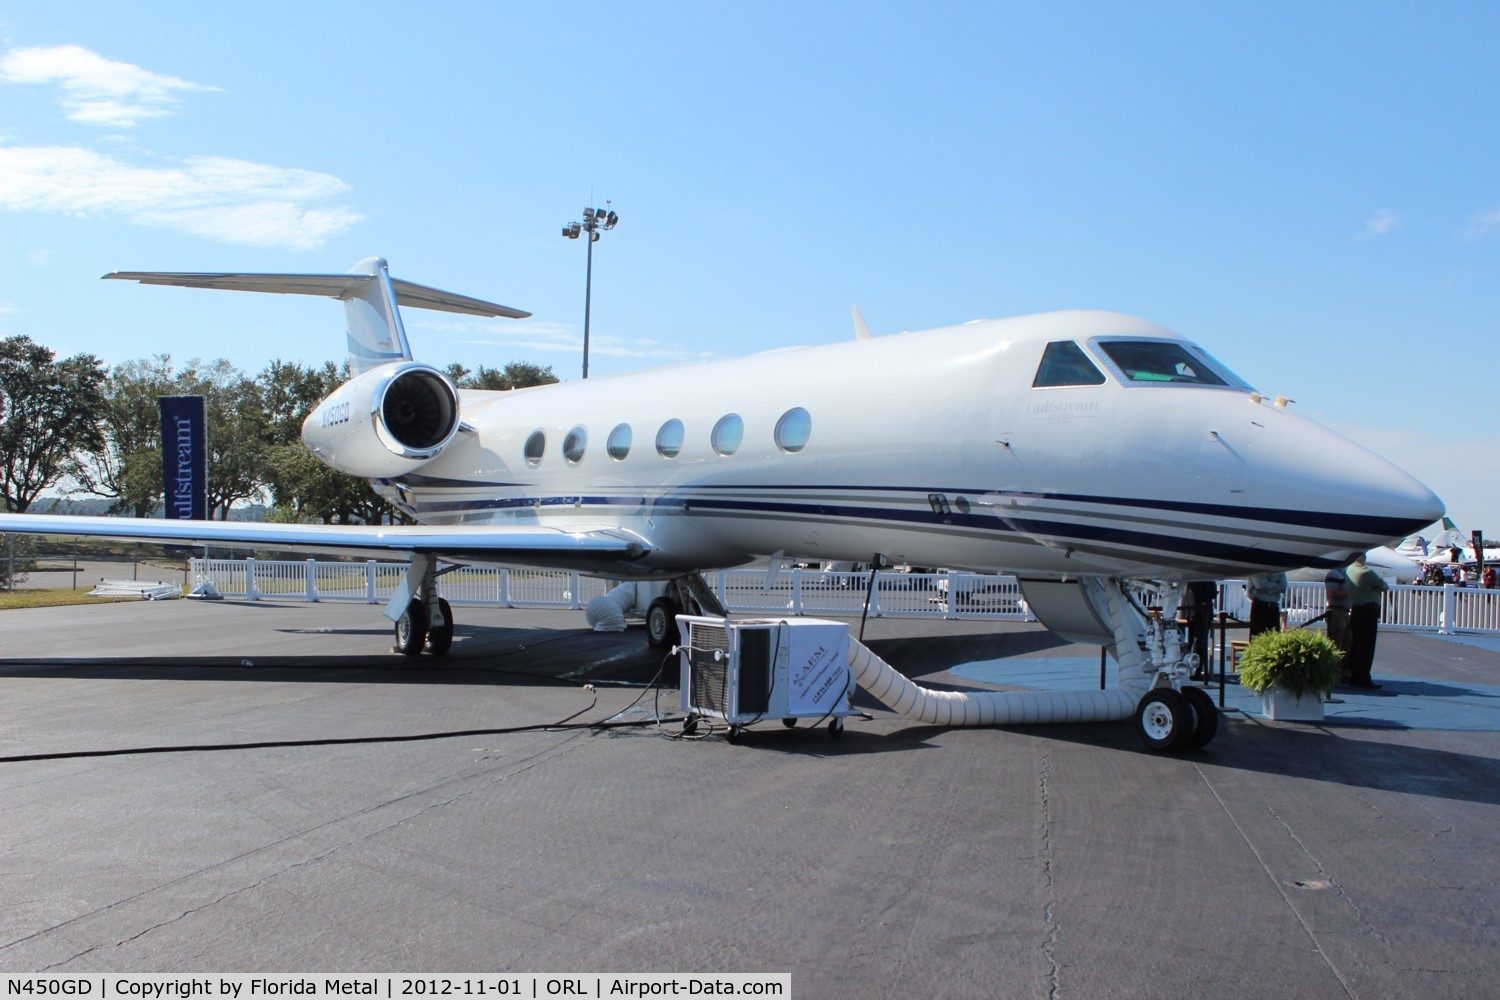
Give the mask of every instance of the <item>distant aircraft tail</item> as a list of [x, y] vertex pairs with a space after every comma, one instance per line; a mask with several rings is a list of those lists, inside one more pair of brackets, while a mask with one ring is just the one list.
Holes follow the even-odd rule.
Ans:
[[531, 313], [389, 277], [387, 260], [374, 256], [360, 262], [346, 274], [189, 273], [185, 272], [110, 272], [104, 279], [136, 280], [143, 284], [326, 296], [344, 301], [346, 311], [348, 358], [353, 377], [389, 362], [413, 359], [398, 306], [406, 306], [490, 317], [527, 318]]

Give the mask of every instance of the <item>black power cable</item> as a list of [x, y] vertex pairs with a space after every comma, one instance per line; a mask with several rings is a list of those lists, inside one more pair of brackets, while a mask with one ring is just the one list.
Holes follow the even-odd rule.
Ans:
[[558, 722], [507, 727], [387, 736], [258, 741], [245, 743], [201, 744], [71, 751], [3, 756], [0, 764], [104, 757], [177, 753], [395, 743], [429, 741], [453, 738], [516, 734], [530, 732], [585, 730], [601, 731], [659, 725], [660, 719], [609, 722], [575, 723], [571, 720], [593, 708], [597, 698], [590, 705]]

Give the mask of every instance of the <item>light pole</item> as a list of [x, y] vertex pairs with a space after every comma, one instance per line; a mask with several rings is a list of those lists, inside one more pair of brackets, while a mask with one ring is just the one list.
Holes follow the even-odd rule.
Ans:
[[569, 239], [578, 239], [582, 233], [588, 233], [587, 248], [586, 293], [582, 377], [586, 380], [588, 376], [588, 366], [590, 327], [592, 255], [592, 245], [600, 239], [601, 230], [612, 230], [618, 224], [618, 215], [607, 207], [613, 203], [607, 199], [604, 211], [589, 207], [582, 210], [583, 221], [571, 223], [563, 228], [562, 234]]

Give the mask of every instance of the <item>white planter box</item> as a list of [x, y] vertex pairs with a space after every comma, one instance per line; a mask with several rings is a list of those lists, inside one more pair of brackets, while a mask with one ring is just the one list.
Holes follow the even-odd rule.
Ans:
[[1322, 721], [1324, 717], [1324, 704], [1321, 693], [1313, 693], [1299, 698], [1275, 687], [1261, 693], [1264, 718], [1280, 721]]

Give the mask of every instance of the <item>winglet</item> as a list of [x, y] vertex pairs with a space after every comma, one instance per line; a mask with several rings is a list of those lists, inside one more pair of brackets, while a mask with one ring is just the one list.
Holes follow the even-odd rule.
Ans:
[[868, 341], [873, 339], [869, 329], [858, 307], [856, 306], [850, 306], [854, 324], [856, 339], [862, 341]]

